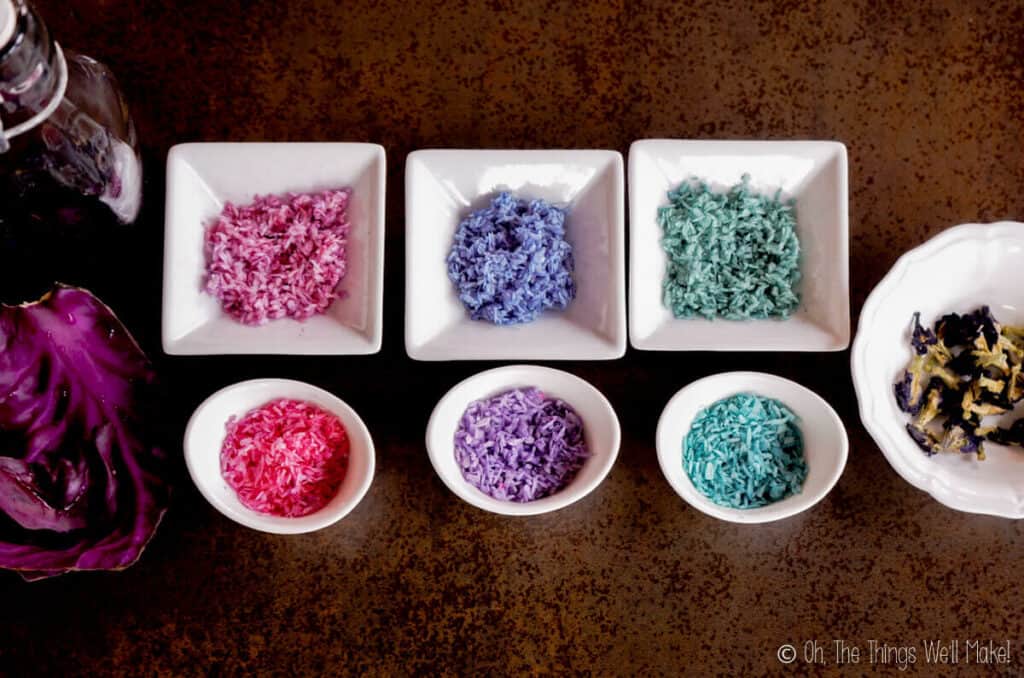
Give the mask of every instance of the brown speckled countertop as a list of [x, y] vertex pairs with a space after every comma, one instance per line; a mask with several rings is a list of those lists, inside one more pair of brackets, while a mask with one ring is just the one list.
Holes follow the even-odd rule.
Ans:
[[[751, 675], [782, 670], [775, 653], [780, 644], [817, 640], [831, 657], [833, 639], [918, 646], [917, 673], [928, 674], [919, 645], [927, 638], [1012, 641], [1011, 674], [1024, 671], [1021, 523], [949, 510], [897, 477], [858, 422], [847, 354], [629, 354], [620, 361], [563, 364], [601, 388], [617, 408], [624, 428], [623, 452], [605, 483], [585, 500], [554, 514], [522, 520], [489, 515], [461, 503], [436, 479], [421, 442], [429, 411], [448, 386], [488, 365], [413, 363], [402, 347], [404, 158], [421, 147], [596, 147], [622, 150], [641, 137], [838, 139], [850, 150], [853, 313], [900, 253], [953, 224], [1024, 216], [1024, 3], [1009, 1], [757, 3], [613, 2], [305, 2], [46, 0], [38, 3], [59, 41], [108, 62], [123, 81], [145, 145], [148, 203], [133, 248], [144, 272], [128, 284], [100, 273], [85, 281], [120, 314], [158, 364], [171, 391], [166, 420], [177, 437], [193, 408], [214, 389], [247, 377], [278, 376], [308, 380], [338, 393], [363, 414], [378, 443], [378, 475], [365, 501], [342, 523], [314, 535], [282, 538], [249, 531], [228, 521], [202, 500], [180, 466], [172, 509], [140, 563], [124, 573], [69, 576], [30, 585], [0, 573], [0, 675], [96, 675], [418, 674]], [[387, 272], [384, 351], [370, 357], [170, 359], [159, 352], [159, 316], [164, 160], [170, 144], [199, 140], [346, 140], [378, 142], [388, 149]], [[830, 400], [850, 430], [851, 452], [847, 470], [832, 494], [812, 511], [776, 524], [749, 527], [718, 522], [687, 507], [662, 479], [654, 449], [655, 420], [671, 393], [697, 377], [728, 368], [765, 370], [797, 379]], [[879, 667], [861, 664], [831, 671], [855, 676]], [[800, 660], [787, 671], [809, 672]]]

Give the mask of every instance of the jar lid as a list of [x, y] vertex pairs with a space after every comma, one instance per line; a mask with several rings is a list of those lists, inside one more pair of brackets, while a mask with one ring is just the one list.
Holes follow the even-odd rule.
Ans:
[[18, 13], [14, 5], [13, 0], [0, 0], [0, 47], [4, 47], [14, 35], [16, 29], [18, 18]]

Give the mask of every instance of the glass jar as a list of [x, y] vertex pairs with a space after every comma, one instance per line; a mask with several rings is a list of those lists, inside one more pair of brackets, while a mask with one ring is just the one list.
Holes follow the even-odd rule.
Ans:
[[71, 277], [90, 253], [82, 251], [100, 239], [96, 235], [105, 228], [134, 222], [140, 210], [142, 191], [142, 168], [135, 130], [122, 94], [109, 68], [84, 55], [61, 49], [33, 9], [22, 0], [0, 0], [0, 239], [0, 296], [9, 297], [10, 288], [23, 286], [25, 276], [41, 275], [45, 285]]

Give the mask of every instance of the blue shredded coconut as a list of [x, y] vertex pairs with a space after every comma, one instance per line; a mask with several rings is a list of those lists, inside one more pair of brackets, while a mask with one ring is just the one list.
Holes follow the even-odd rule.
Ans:
[[668, 193], [669, 205], [658, 209], [658, 220], [664, 233], [661, 243], [668, 259], [663, 286], [663, 301], [676, 318], [703, 317], [709, 319], [719, 317], [732, 320], [787, 318], [799, 307], [800, 251], [793, 201], [782, 201], [780, 189], [774, 197], [759, 195], [751, 190], [748, 175], [744, 175], [741, 182], [724, 193], [715, 192], [701, 181], [685, 182]]
[[449, 279], [456, 285], [459, 298], [474, 320], [487, 320], [499, 326], [533, 321], [546, 309], [564, 310], [575, 296], [576, 290], [573, 278], [574, 263], [572, 248], [565, 238], [565, 211], [540, 200], [525, 201], [503, 191], [494, 199], [489, 207], [472, 213], [459, 224], [447, 261]]
[[807, 473], [807, 467], [803, 452], [803, 440], [796, 415], [779, 401], [751, 394], [740, 394], [718, 401], [698, 414], [684, 440], [683, 465], [690, 479], [698, 490], [716, 504], [727, 507], [743, 509], [763, 506], [800, 492]]

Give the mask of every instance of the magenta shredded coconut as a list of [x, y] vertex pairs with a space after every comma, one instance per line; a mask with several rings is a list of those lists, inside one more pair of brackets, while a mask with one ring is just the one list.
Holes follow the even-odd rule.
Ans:
[[206, 274], [204, 290], [217, 298], [227, 313], [244, 324], [260, 325], [272, 320], [286, 317], [301, 320], [323, 313], [339, 295], [339, 286], [346, 272], [346, 247], [349, 228], [347, 209], [351, 193], [350, 189], [335, 189], [317, 193], [257, 196], [251, 204], [242, 206], [227, 203], [216, 221], [205, 233]]
[[565, 226], [566, 211], [541, 200], [526, 201], [503, 191], [485, 208], [474, 212], [459, 223], [447, 261], [449, 279], [455, 284], [459, 298], [474, 320], [487, 320], [499, 326], [534, 321], [545, 309], [564, 310], [575, 297], [573, 249], [566, 239]]
[[244, 506], [261, 513], [279, 516], [298, 517], [310, 514], [322, 508], [334, 498], [346, 474], [349, 454], [348, 434], [338, 417], [308, 402], [289, 399], [278, 399], [253, 410], [240, 418], [232, 417], [227, 423], [227, 434], [221, 449], [221, 473]]
[[536, 387], [511, 390], [470, 404], [461, 419], [455, 434], [455, 457], [464, 478], [474, 486], [495, 499], [519, 502], [528, 502], [554, 494], [571, 482], [589, 456], [585, 442], [582, 419], [569, 404], [559, 399], [547, 397]]

